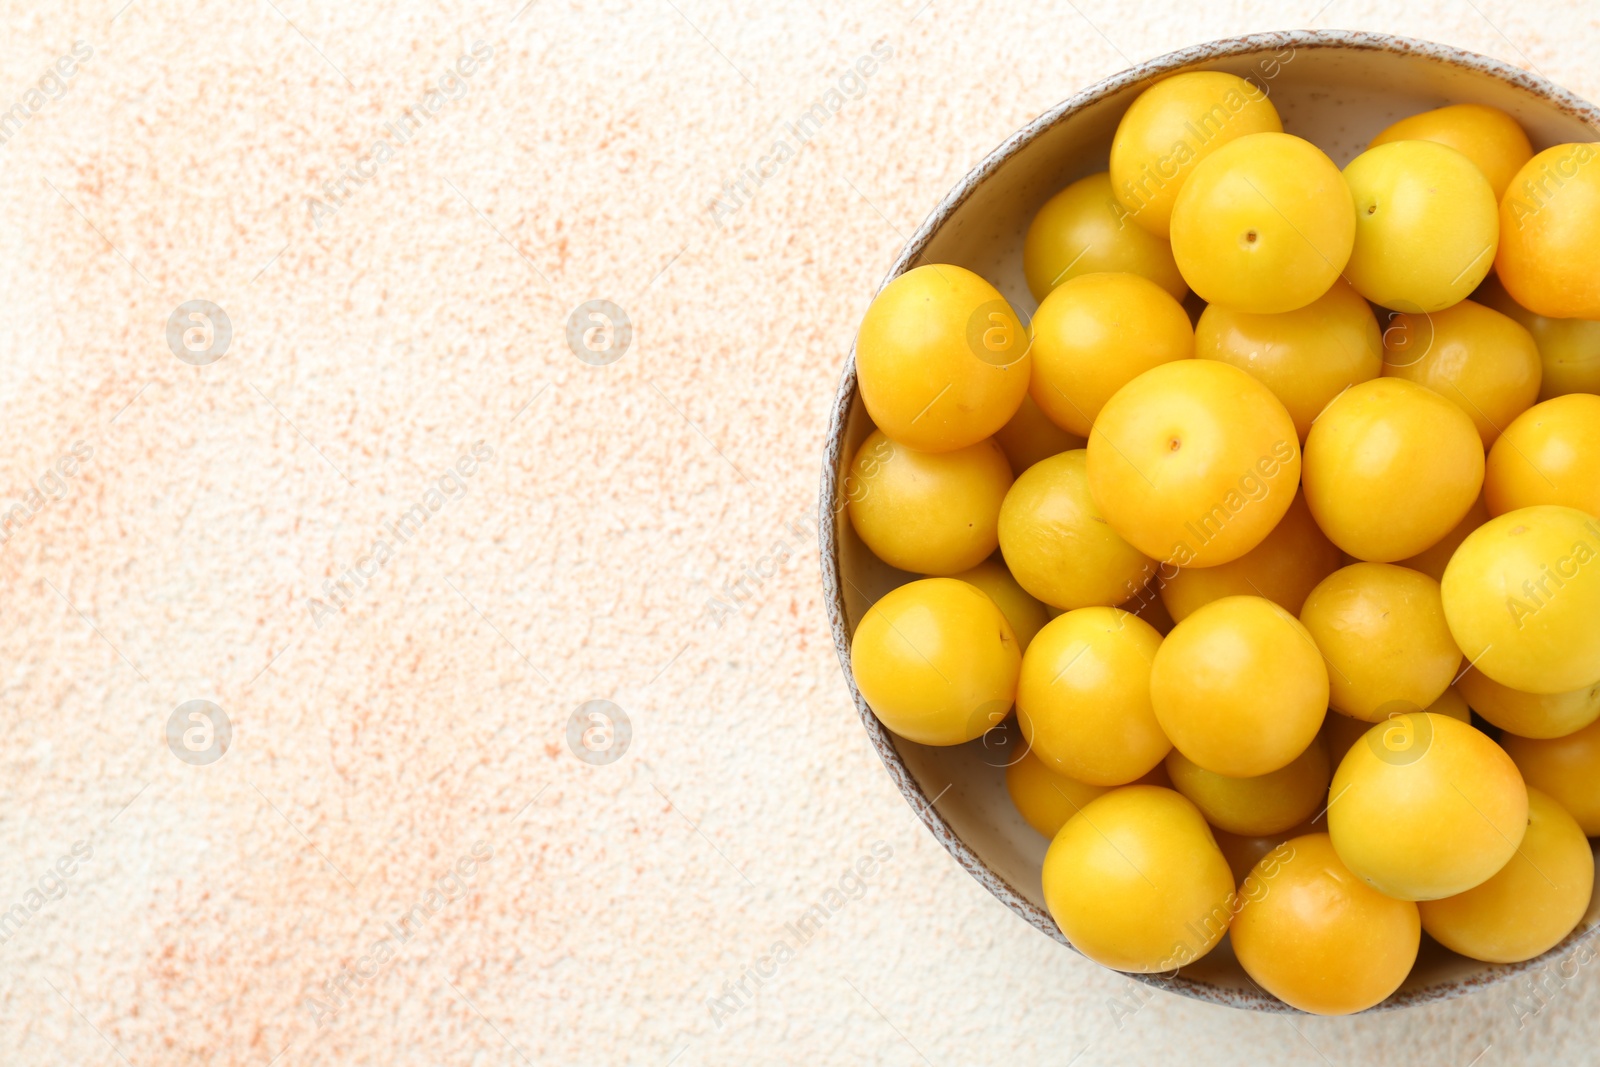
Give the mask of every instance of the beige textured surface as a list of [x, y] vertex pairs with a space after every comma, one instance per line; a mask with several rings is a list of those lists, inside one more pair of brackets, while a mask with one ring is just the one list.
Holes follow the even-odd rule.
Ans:
[[[1600, 1032], [1596, 975], [1548, 976], [1547, 1006], [1518, 1029], [1519, 988], [1394, 1016], [1335, 1021], [1253, 1017], [1144, 992], [1047, 941], [983, 893], [926, 834], [880, 770], [847, 703], [823, 617], [810, 523], [825, 412], [859, 314], [903, 238], [969, 166], [1031, 116], [1103, 75], [1186, 43], [1253, 30], [1310, 25], [1392, 30], [1496, 55], [1600, 99], [1600, 25], [1591, 3], [1191, 4], [784, 6], [655, 0], [624, 4], [186, 2], [103, 0], [0, 10], [0, 110], [22, 99], [80, 39], [93, 53], [0, 149], [0, 490], [5, 504], [40, 505], [0, 547], [0, 690], [4, 696], [1, 906], [29, 916], [0, 946], [0, 1039], [5, 1063], [257, 1064], [786, 1063], [1130, 1063], [1587, 1063]], [[714, 225], [707, 205], [880, 38], [894, 51], [794, 158]], [[369, 180], [314, 224], [306, 206], [481, 39], [493, 54]], [[580, 363], [563, 334], [572, 307], [597, 296], [622, 304], [635, 326], [632, 348], [609, 367]], [[180, 763], [163, 736], [172, 709], [192, 697], [214, 700], [231, 717], [234, 746], [211, 767]], [[235, 329], [225, 358], [198, 369], [173, 358], [163, 331], [174, 307], [196, 297], [222, 305]], [[566, 719], [591, 698], [626, 708], [634, 738], [620, 761], [589, 767], [567, 748]], [[320, 627], [310, 605], [411, 507], [441, 507]], [[797, 949], [738, 1012], [719, 1021], [708, 1007], [784, 937]], [[361, 959], [417, 903], [442, 905], [384, 964]], [[427, 490], [480, 440], [494, 457], [436, 499]], [[816, 902], [838, 906], [809, 939], [785, 930]], [[855, 899], [829, 893], [881, 841]], [[493, 857], [427, 894], [480, 840]], [[81, 440], [93, 454], [61, 482], [46, 473]], [[337, 998], [324, 987], [348, 967], [368, 974]], [[737, 593], [718, 627], [705, 604]]]

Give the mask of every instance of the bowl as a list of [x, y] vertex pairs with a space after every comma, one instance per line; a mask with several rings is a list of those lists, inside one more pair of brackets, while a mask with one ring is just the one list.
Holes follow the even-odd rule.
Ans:
[[[1036, 307], [1023, 276], [1021, 251], [1026, 228], [1042, 203], [1073, 180], [1107, 168], [1110, 144], [1120, 116], [1139, 93], [1161, 77], [1188, 70], [1222, 70], [1249, 79], [1269, 91], [1287, 131], [1315, 142], [1342, 168], [1382, 129], [1402, 117], [1450, 103], [1480, 103], [1506, 110], [1522, 124], [1537, 151], [1559, 143], [1600, 140], [1600, 109], [1538, 76], [1493, 59], [1435, 43], [1366, 32], [1296, 31], [1250, 35], [1197, 45], [1146, 62], [1083, 90], [1018, 131], [981, 162], [940, 202], [899, 254], [884, 283], [921, 263], [953, 263], [973, 270], [993, 283], [1026, 319]], [[1016, 740], [1015, 722], [967, 745], [943, 748], [918, 745], [893, 735], [876, 719], [853, 682], [850, 647], [855, 627], [871, 604], [891, 589], [919, 577], [890, 567], [872, 555], [856, 535], [844, 510], [844, 480], [850, 461], [873, 427], [857, 391], [853, 349], [842, 374], [831, 416], [821, 488], [819, 529], [824, 591], [833, 637], [859, 717], [891, 778], [931, 832], [975, 879], [1031, 925], [1067, 945], [1044, 905], [1040, 874], [1048, 842], [1021, 819], [1006, 794], [1003, 774]], [[1415, 968], [1399, 989], [1372, 1012], [1462, 996], [1531, 971], [1585, 960], [1600, 917], [1599, 895], [1573, 933], [1539, 958], [1513, 965], [1486, 964], [1455, 955], [1425, 936]], [[1225, 940], [1211, 953], [1174, 974], [1129, 976], [1206, 1002], [1259, 1011], [1294, 1012], [1248, 979]]]

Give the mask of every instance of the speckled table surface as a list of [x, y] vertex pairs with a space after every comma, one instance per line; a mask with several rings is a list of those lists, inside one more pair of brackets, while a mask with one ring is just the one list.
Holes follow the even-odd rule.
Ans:
[[[1600, 99], [1600, 17], [1587, 2], [993, 4], [733, 5], [677, 1], [384, 4], [94, 2], [0, 7], [0, 382], [5, 448], [0, 450], [0, 796], [0, 1035], [6, 1063], [257, 1064], [774, 1063], [1588, 1063], [1600, 1031], [1589, 969], [1405, 1013], [1336, 1021], [1252, 1016], [1147, 992], [1051, 943], [983, 892], [918, 824], [870, 751], [842, 685], [823, 611], [811, 519], [829, 401], [857, 320], [905, 235], [977, 159], [1050, 104], [1131, 63], [1204, 39], [1303, 25], [1387, 30], [1489, 53]], [[788, 126], [821, 99], [830, 118], [800, 139]]]

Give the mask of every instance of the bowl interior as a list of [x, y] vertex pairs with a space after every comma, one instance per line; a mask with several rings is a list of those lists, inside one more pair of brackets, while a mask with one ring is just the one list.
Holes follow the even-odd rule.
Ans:
[[[1449, 103], [1482, 103], [1506, 110], [1523, 125], [1537, 150], [1561, 143], [1599, 140], [1600, 112], [1539, 80], [1491, 60], [1439, 46], [1375, 35], [1295, 32], [1206, 45], [1157, 60], [1087, 91], [1016, 135], [957, 187], [913, 239], [889, 277], [924, 262], [964, 265], [991, 281], [1027, 319], [1037, 306], [1022, 275], [1022, 243], [1027, 226], [1042, 203], [1073, 180], [1107, 168], [1111, 138], [1126, 107], [1155, 77], [1184, 69], [1220, 69], [1248, 78], [1268, 90], [1288, 132], [1312, 140], [1343, 167], [1383, 128], [1400, 118]], [[962, 747], [940, 748], [917, 745], [883, 731], [856, 693], [857, 704], [884, 762], [925, 822], [977, 879], [1041, 930], [1062, 939], [1043, 906], [1040, 872], [1048, 841], [1028, 826], [1009, 802], [1003, 778], [1016, 732], [1014, 726]], [[859, 618], [878, 597], [917, 577], [889, 567], [866, 550], [843, 512], [840, 487], [851, 457], [873, 428], [854, 386], [853, 355], [840, 389], [825, 481], [824, 566], [834, 610], [835, 637], [847, 666], [849, 642]], [[1600, 910], [1594, 902], [1575, 934], [1538, 960], [1515, 966], [1491, 966], [1452, 954], [1425, 937], [1417, 967], [1386, 1008], [1457, 995], [1563, 956], [1596, 926]], [[1249, 981], [1225, 943], [1179, 975], [1168, 987], [1213, 1002], [1272, 1010], [1288, 1010]]]

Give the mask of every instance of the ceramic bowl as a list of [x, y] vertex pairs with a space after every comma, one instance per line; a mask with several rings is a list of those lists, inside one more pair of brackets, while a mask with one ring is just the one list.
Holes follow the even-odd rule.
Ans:
[[[1502, 62], [1435, 43], [1361, 32], [1301, 31], [1253, 35], [1198, 45], [1150, 61], [1086, 89], [1024, 127], [988, 156], [943, 199], [902, 250], [884, 282], [921, 263], [954, 263], [987, 277], [1022, 312], [1037, 307], [1022, 276], [1022, 245], [1027, 226], [1045, 200], [1075, 179], [1106, 169], [1113, 132], [1126, 108], [1152, 82], [1175, 72], [1200, 69], [1229, 71], [1267, 88], [1288, 131], [1317, 143], [1342, 168], [1382, 129], [1399, 118], [1449, 103], [1476, 102], [1501, 108], [1521, 122], [1537, 151], [1559, 143], [1600, 140], [1600, 110], [1540, 77]], [[824, 588], [834, 640], [862, 723], [891, 777], [924, 823], [965, 869], [1006, 905], [1043, 933], [1067, 943], [1044, 907], [1040, 873], [1048, 842], [1021, 819], [1009, 801], [1003, 781], [1012, 741], [996, 730], [983, 740], [951, 748], [926, 747], [895, 737], [878, 722], [851, 681], [850, 644], [855, 626], [877, 597], [916, 577], [879, 562], [856, 536], [843, 509], [842, 482], [852, 456], [873, 427], [858, 396], [853, 351], [840, 381], [830, 424], [821, 491], [820, 533]], [[1584, 943], [1600, 923], [1600, 908], [1593, 903], [1577, 931], [1541, 957], [1518, 965], [1488, 965], [1452, 954], [1426, 937], [1412, 975], [1377, 1011], [1461, 996], [1529, 971], [1575, 966], [1596, 949]], [[1293, 1011], [1248, 980], [1226, 941], [1174, 977], [1133, 976], [1206, 1002], [1262, 1011]]]

